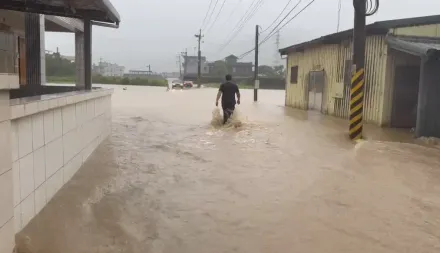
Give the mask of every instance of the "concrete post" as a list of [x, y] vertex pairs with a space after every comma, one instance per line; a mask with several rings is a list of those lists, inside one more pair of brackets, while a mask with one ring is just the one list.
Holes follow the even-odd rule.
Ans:
[[84, 33], [79, 31], [78, 30], [75, 34], [75, 53], [76, 73], [76, 87], [83, 89], [85, 88], [85, 71], [84, 50]]
[[92, 87], [92, 24], [90, 19], [85, 19], [84, 22], [84, 62], [85, 72], [84, 70], [85, 76], [84, 74], [85, 79], [84, 83], [85, 87], [86, 90], [90, 90]]
[[45, 43], [45, 17], [44, 15], [40, 15], [40, 26], [39, 24], [40, 30], [39, 28], [40, 34], [40, 50], [41, 56], [40, 61], [40, 65], [41, 71], [40, 69], [41, 77], [41, 85], [45, 85], [47, 80], [46, 79], [46, 62]]
[[41, 47], [41, 42], [45, 37], [41, 38], [41, 18], [40, 14], [26, 13], [25, 16], [25, 30], [26, 52], [26, 88], [37, 95], [37, 90], [39, 86], [41, 86], [42, 81], [41, 72], [42, 68], [41, 61], [42, 56]]

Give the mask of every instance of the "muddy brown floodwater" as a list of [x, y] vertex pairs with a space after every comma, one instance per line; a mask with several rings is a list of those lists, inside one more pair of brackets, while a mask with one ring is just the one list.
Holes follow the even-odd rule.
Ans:
[[[76, 175], [17, 237], [20, 252], [45, 253], [128, 252], [139, 253], [220, 253], [229, 252], [252, 253], [264, 252], [333, 253], [348, 252], [365, 253], [440, 252], [440, 150], [434, 146], [413, 144], [408, 133], [373, 128], [367, 129], [371, 139], [356, 145], [346, 139], [346, 121], [313, 113], [284, 108], [284, 91], [260, 91], [260, 103], [252, 103], [252, 91], [243, 91], [243, 103], [238, 109], [243, 123], [241, 127], [216, 128], [210, 125], [216, 89], [207, 89], [166, 92], [164, 88], [137, 87], [116, 87], [113, 99], [113, 134], [99, 148]], [[402, 144], [388, 140], [403, 140]]]

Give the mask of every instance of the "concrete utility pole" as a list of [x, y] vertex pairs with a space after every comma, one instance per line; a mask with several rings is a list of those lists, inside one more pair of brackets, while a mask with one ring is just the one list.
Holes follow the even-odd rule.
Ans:
[[195, 36], [198, 40], [198, 70], [197, 85], [199, 89], [201, 86], [201, 82], [200, 84], [201, 78], [201, 45], [201, 40], [203, 37], [201, 33], [201, 28], [199, 31], [199, 34], [196, 34]]
[[[351, 85], [350, 96], [350, 107], [349, 118], [350, 122], [349, 131], [349, 137], [353, 140], [358, 140], [362, 138], [363, 132], [363, 104], [364, 94], [365, 72], [364, 66], [365, 58], [366, 25], [366, 17], [375, 14], [379, 7], [379, 0], [375, 0], [375, 7], [371, 5], [374, 1], [369, 2], [368, 8], [367, 6], [367, 0], [353, 0], [354, 12], [353, 50], [353, 61]], [[367, 8], [369, 12], [367, 14]]]
[[179, 77], [183, 80], [182, 75], [182, 70], [181, 55], [179, 54], [177, 54], [177, 63], [179, 66], [179, 75], [180, 73]]
[[151, 74], [151, 65], [148, 65], [148, 73]]
[[259, 86], [258, 69], [259, 65], [258, 61], [259, 53], [259, 25], [256, 25], [255, 50], [255, 57], [254, 82], [254, 102], [258, 101], [258, 92]]
[[187, 61], [187, 57], [188, 53], [186, 48], [185, 51], [186, 52], [181, 52], [181, 54], [184, 58], [184, 62], [185, 66], [184, 67], [184, 71], [183, 76], [181, 73], [181, 79], [183, 83], [184, 76], [186, 73], [187, 65], [186, 67]]
[[353, 0], [354, 8], [355, 11], [354, 16], [353, 47], [353, 59], [352, 75], [350, 97], [350, 111], [349, 120], [350, 118], [349, 135], [350, 139], [357, 140], [362, 138], [363, 124], [363, 107], [364, 85], [364, 69], [365, 47], [366, 31], [365, 33], [366, 17], [366, 0]]

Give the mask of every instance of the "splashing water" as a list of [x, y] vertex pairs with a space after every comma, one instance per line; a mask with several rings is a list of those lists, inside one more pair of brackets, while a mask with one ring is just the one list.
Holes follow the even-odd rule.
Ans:
[[224, 125], [223, 122], [223, 114], [220, 109], [217, 106], [212, 112], [212, 116], [211, 125], [215, 127], [234, 128], [238, 128], [242, 126], [243, 124], [240, 114], [239, 110], [237, 108], [235, 109], [233, 114], [232, 115]]

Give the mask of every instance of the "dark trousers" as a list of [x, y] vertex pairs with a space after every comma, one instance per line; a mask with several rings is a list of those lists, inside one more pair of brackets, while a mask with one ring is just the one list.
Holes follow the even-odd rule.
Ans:
[[223, 114], [223, 124], [227, 124], [226, 123], [228, 120], [232, 115], [235, 109], [235, 104], [222, 104]]

